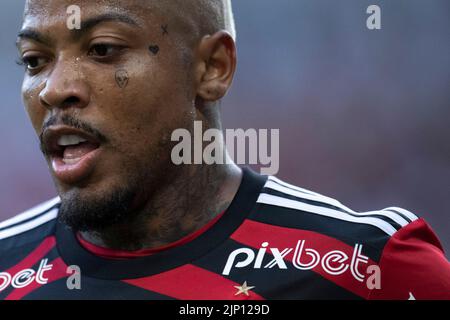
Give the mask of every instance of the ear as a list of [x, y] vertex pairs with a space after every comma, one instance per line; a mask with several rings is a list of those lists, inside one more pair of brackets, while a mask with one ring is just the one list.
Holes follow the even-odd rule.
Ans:
[[231, 35], [225, 31], [220, 31], [212, 35], [208, 35], [203, 37], [197, 49], [197, 53], [199, 58], [196, 69], [197, 91], [197, 96], [201, 98], [205, 101], [216, 101], [224, 97], [231, 85], [236, 68], [237, 61], [236, 58], [236, 45]]

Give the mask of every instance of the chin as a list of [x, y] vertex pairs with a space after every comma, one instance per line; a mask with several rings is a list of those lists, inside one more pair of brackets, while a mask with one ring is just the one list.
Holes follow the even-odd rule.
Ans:
[[121, 187], [100, 192], [92, 188], [74, 188], [60, 193], [61, 203], [59, 214], [59, 220], [76, 231], [100, 231], [113, 225], [124, 222], [132, 217], [132, 204], [137, 191], [130, 187]]

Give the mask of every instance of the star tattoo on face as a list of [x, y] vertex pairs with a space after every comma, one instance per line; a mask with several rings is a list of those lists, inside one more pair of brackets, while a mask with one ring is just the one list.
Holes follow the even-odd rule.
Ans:
[[249, 292], [248, 291], [256, 287], [254, 286], [247, 286], [247, 282], [245, 281], [242, 286], [234, 286], [237, 290], [238, 288], [238, 292], [235, 293], [235, 297], [237, 295], [243, 294], [242, 293], [246, 295], [247, 296], [249, 296]]

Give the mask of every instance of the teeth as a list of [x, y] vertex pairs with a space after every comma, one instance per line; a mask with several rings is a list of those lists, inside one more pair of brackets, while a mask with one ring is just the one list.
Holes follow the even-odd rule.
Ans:
[[80, 159], [81, 158], [78, 158], [74, 159], [63, 159], [63, 162], [68, 165], [73, 165], [77, 163]]
[[83, 142], [86, 142], [87, 140], [80, 137], [76, 135], [62, 135], [58, 140], [58, 145], [61, 146], [67, 146], [76, 145]]

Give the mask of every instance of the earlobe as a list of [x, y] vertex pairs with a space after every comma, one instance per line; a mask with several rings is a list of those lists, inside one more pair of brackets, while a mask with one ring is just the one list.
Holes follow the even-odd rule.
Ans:
[[224, 97], [231, 85], [234, 75], [236, 67], [236, 48], [234, 40], [228, 32], [224, 31], [220, 31], [215, 34], [206, 36], [202, 39], [198, 48], [198, 52], [202, 63], [197, 67], [198, 73], [198, 86], [197, 95], [201, 97], [204, 101], [217, 101]]

